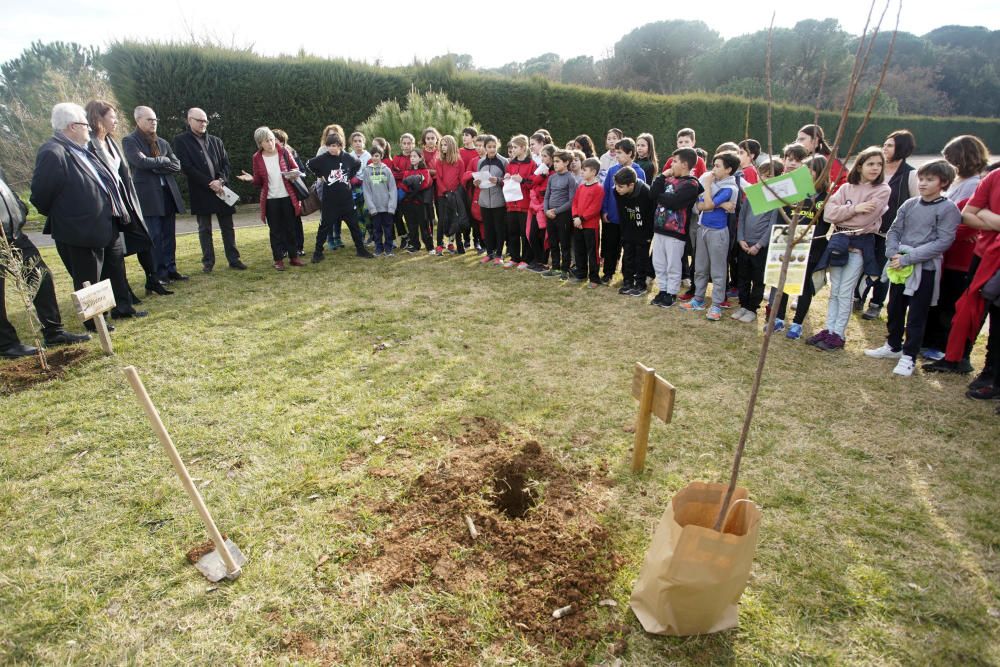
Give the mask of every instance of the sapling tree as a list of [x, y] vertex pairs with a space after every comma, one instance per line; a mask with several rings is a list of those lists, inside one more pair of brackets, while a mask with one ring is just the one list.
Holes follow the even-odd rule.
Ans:
[[[864, 30], [859, 41], [840, 119], [831, 151], [831, 156], [817, 182], [827, 177], [845, 134], [849, 115], [854, 106], [859, 85], [863, 79], [874, 43], [889, 5], [888, 0], [873, 28], [869, 31], [876, 0], [872, 0]], [[762, 379], [771, 338], [778, 309], [776, 304], [770, 311], [739, 439], [734, 458], [729, 485], [714, 526], [715, 531], [721, 530], [737, 483], [741, 463], [750, 429]], [[780, 299], [785, 286], [788, 268], [794, 247], [802, 242], [815, 221], [815, 216], [810, 216], [807, 224], [799, 226], [804, 214], [802, 203], [791, 207], [786, 200], [769, 188], [765, 181], [764, 186], [787, 207], [778, 210], [788, 228], [789, 246], [783, 255], [778, 283], [774, 291], [776, 300]], [[902, 4], [900, 0], [896, 21], [877, 84], [873, 90], [864, 116], [855, 131], [845, 156], [852, 155], [869, 120], [891, 59]], [[771, 93], [771, 57], [774, 20], [772, 15], [767, 48], [766, 79], [768, 96], [767, 103], [767, 140], [768, 154], [773, 155], [771, 115], [773, 100]], [[791, 208], [791, 213], [786, 212], [785, 208]]]

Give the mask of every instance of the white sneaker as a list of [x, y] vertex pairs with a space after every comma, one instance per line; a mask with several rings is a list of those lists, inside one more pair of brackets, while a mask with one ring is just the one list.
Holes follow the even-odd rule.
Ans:
[[731, 318], [735, 320], [739, 320], [744, 314], [748, 312], [745, 308], [741, 306], [734, 311], [731, 315]]
[[745, 323], [752, 323], [756, 321], [758, 317], [757, 313], [754, 311], [750, 311], [745, 309], [743, 314], [738, 321]]
[[[892, 350], [888, 343], [885, 343], [878, 348], [865, 350], [864, 354], [870, 358], [889, 359], [900, 359], [902, 354], [902, 350], [896, 351]], [[905, 374], [910, 376], [910, 371]], [[912, 360], [911, 363], [911, 373], [912, 371]]]
[[913, 357], [906, 355], [901, 355], [893, 371], [894, 374], [906, 377], [908, 377], [912, 375], [915, 365]]

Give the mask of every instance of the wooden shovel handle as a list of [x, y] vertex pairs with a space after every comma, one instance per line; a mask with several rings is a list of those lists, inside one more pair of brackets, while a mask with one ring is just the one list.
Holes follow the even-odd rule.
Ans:
[[230, 553], [198, 490], [192, 480], [143, 384], [134, 366], [127, 366], [123, 371], [144, 410], [185, 489], [202, 519], [211, 539], [224, 562], [231, 578], [237, 576], [241, 569]]

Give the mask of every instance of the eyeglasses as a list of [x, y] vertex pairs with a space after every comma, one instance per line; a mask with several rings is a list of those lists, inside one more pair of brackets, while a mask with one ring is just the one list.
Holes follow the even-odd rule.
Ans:
[[88, 122], [72, 122], [71, 124], [70, 122], [70, 127], [82, 126], [89, 127], [90, 126]]
[[193, 118], [195, 119], [190, 119], [194, 121], [194, 122], [207, 124], [209, 123], [208, 119], [201, 119]]
[[156, 118], [144, 118], [146, 119], [141, 119], [147, 122], [151, 122], [154, 123], [158, 122], [158, 119]]

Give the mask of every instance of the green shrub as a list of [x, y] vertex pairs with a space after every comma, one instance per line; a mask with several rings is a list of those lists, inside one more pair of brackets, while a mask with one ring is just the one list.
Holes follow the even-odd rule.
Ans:
[[472, 125], [472, 117], [468, 109], [449, 100], [446, 94], [439, 92], [419, 93], [412, 87], [407, 96], [405, 110], [395, 99], [381, 102], [376, 107], [374, 113], [359, 125], [357, 129], [365, 135], [368, 141], [377, 136], [385, 137], [394, 147], [402, 134], [409, 133], [415, 136], [419, 145], [422, 130], [433, 125], [442, 135], [451, 134], [460, 141], [462, 128]]

